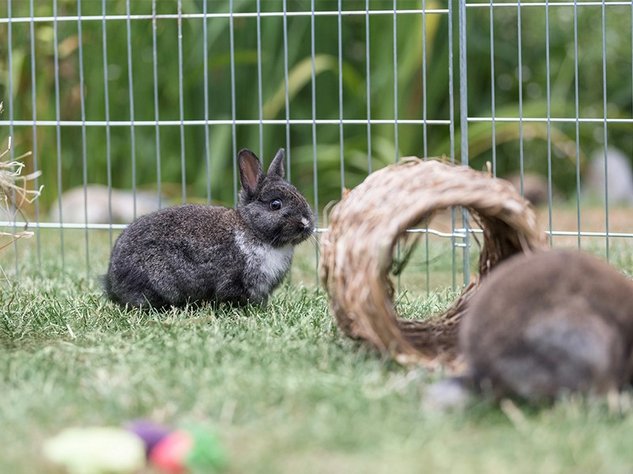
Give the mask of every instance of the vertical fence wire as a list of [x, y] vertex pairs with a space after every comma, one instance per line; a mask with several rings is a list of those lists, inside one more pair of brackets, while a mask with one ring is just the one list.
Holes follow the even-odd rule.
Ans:
[[156, 174], [158, 207], [162, 208], [161, 171], [161, 140], [159, 120], [160, 119], [158, 93], [158, 78], [157, 35], [156, 0], [152, 0], [152, 62], [153, 84], [154, 120], [155, 118], [155, 141], [156, 163]]
[[130, 143], [132, 174], [133, 211], [133, 217], [136, 218], [137, 209], [136, 204], [136, 154], [135, 131], [135, 115], [134, 92], [133, 67], [131, 32], [131, 21], [130, 0], [126, 0], [126, 24], [127, 46], [128, 87], [129, 101], [130, 125]]
[[399, 114], [398, 107], [398, 59], [397, 36], [397, 1], [393, 0], [393, 71], [394, 83], [393, 90], [394, 112], [394, 162], [397, 162], [399, 158], [399, 149], [398, 118]]
[[495, 51], [494, 6], [494, 0], [490, 0], [489, 20], [490, 28], [490, 48], [491, 92], [491, 141], [492, 163], [492, 170], [493, 176], [497, 176], [496, 138], [496, 106], [495, 102], [496, 94], [495, 69]]
[[547, 191], [548, 213], [548, 230], [549, 228], [548, 238], [549, 246], [553, 247], [553, 237], [552, 232], [553, 228], [552, 203], [552, 152], [551, 129], [551, 90], [550, 67], [550, 42], [549, 19], [549, 0], [546, 0], [545, 13], [546, 69], [546, 115], [547, 121], [546, 125], [547, 129], [546, 133], [547, 137]]
[[[460, 106], [460, 144], [461, 164], [465, 166], [469, 166], [469, 153], [468, 146], [469, 142], [468, 131], [468, 100], [467, 77], [467, 36], [466, 27], [467, 23], [466, 10], [466, 0], [459, 0], [458, 24], [459, 28], [459, 84]], [[462, 226], [464, 230], [463, 253], [463, 281], [464, 287], [470, 283], [470, 253], [469, 249], [470, 241], [469, 233], [468, 212], [466, 208], [462, 208]]]
[[291, 169], [291, 152], [290, 129], [290, 112], [289, 89], [289, 80], [288, 76], [289, 72], [288, 55], [288, 42], [287, 31], [288, 27], [287, 20], [287, 1], [283, 0], [283, 45], [284, 67], [284, 85], [285, 113], [285, 129], [286, 169], [286, 177], [290, 182], [292, 178]]
[[581, 170], [580, 153], [580, 125], [579, 94], [579, 62], [578, 39], [578, 17], [577, 0], [574, 0], [573, 8], [574, 38], [574, 100], [575, 122], [575, 164], [576, 186], [577, 235], [577, 248], [581, 249], [581, 212], [580, 189], [581, 178], [580, 174]]
[[[398, 59], [397, 36], [397, 7], [396, 0], [393, 0], [393, 46], [392, 44], [393, 52], [393, 105], [394, 117], [393, 121], [394, 133], [394, 163], [397, 163], [399, 159], [398, 126]], [[401, 272], [399, 272], [397, 278], [397, 288], [400, 292], [401, 284]], [[397, 245], [397, 258], [400, 259], [401, 255], [401, 247], [399, 242]]]
[[518, 65], [517, 69], [518, 77], [518, 116], [519, 138], [519, 161], [520, 183], [520, 193], [522, 197], [524, 194], [524, 150], [523, 97], [523, 72], [522, 49], [522, 9], [521, 0], [517, 0], [517, 57]]
[[[448, 1], [448, 43], [449, 55], [448, 59], [449, 105], [449, 121], [450, 159], [451, 163], [455, 163], [455, 120], [454, 99], [453, 60], [454, 62], [453, 45], [453, 1]], [[455, 214], [455, 209], [451, 208], [451, 264], [451, 285], [453, 290], [456, 289], [456, 263]]]
[[109, 246], [112, 247], [113, 243], [113, 234], [112, 201], [112, 177], [111, 154], [111, 138], [110, 119], [109, 96], [108, 52], [107, 45], [107, 27], [106, 16], [107, 12], [106, 5], [107, 0], [102, 0], [102, 47], [104, 94], [104, 104], [106, 144], [106, 176], [108, 191], [108, 206], [109, 226], [108, 230]]
[[427, 121], [428, 117], [427, 106], [427, 23], [426, 0], [422, 0], [422, 13], [421, 17], [422, 23], [421, 27], [422, 47], [421, 76], [422, 100], [422, 147], [424, 160], [428, 158], [428, 126]]
[[421, 17], [422, 21], [421, 31], [422, 43], [421, 79], [422, 97], [422, 147], [424, 160], [428, 158], [428, 146], [427, 105], [427, 42], [426, 38], [427, 34], [427, 25], [426, 0], [423, 0], [422, 5], [422, 13]]
[[[12, 22], [9, 22], [7, 30], [8, 56], [8, 88], [9, 102], [8, 106], [9, 124], [9, 154], [12, 161], [15, 157], [14, 147], [11, 144], [12, 137], [14, 136], [14, 123], [13, 84], [13, 56], [12, 52], [13, 48], [13, 39]], [[13, 239], [14, 259], [14, 263], [16, 275], [19, 275], [19, 260], [18, 243], [17, 239]], [[13, 214], [13, 233], [16, 233], [16, 217], [17, 207], [11, 205]], [[12, 0], [8, 0], [7, 7], [7, 15], [10, 20], [12, 17]], [[13, 194], [13, 202], [16, 203], [15, 192]]]
[[[311, 105], [312, 125], [311, 129], [312, 135], [313, 191], [314, 206], [316, 217], [316, 227], [319, 228], [319, 207], [318, 184], [317, 140], [316, 113], [316, 76], [315, 53], [315, 0], [311, 0], [310, 36], [311, 80]], [[319, 262], [319, 251], [318, 246], [315, 246], [315, 257], [317, 265], [315, 267], [315, 274], [316, 284], [319, 284], [318, 264]]]
[[[35, 14], [34, 9], [34, 0], [30, 0], [29, 8], [30, 16], [29, 28], [30, 36], [30, 52], [31, 56], [30, 60], [31, 68], [31, 99], [33, 126], [32, 127], [32, 152], [34, 173], [39, 171], [38, 153], [37, 124], [37, 93], [36, 82], [35, 37], [34, 18]], [[38, 227], [36, 231], [36, 250], [38, 267], [41, 268], [41, 246], [40, 231]], [[36, 224], [39, 225], [40, 219], [40, 212], [39, 203], [36, 199], [34, 203], [34, 208]], [[39, 180], [37, 175], [34, 180], [34, 188], [39, 190]]]
[[231, 104], [231, 123], [232, 147], [233, 169], [233, 195], [234, 205], [237, 205], [238, 199], [237, 176], [237, 154], [236, 131], [236, 113], [235, 74], [235, 57], [234, 34], [234, 0], [229, 0], [229, 7], [230, 11], [229, 22], [230, 58]]
[[[292, 179], [291, 168], [291, 153], [290, 130], [290, 112], [289, 89], [289, 80], [288, 76], [289, 72], [288, 57], [288, 39], [287, 31], [288, 27], [287, 20], [287, 4], [286, 0], [283, 0], [282, 5], [283, 9], [282, 26], [283, 33], [282, 38], [283, 45], [284, 79], [285, 132], [285, 148], [286, 152], [285, 157], [286, 161], [285, 168], [285, 176], [290, 183]], [[318, 269], [317, 271], [317, 284], [318, 286]]]
[[204, 129], [204, 152], [206, 179], [206, 197], [207, 203], [210, 203], [212, 198], [211, 183], [211, 160], [209, 120], [209, 95], [208, 91], [209, 87], [208, 72], [208, 28], [207, 5], [207, 0], [203, 0], [203, 84], [204, 90], [203, 94], [204, 106], [204, 118], [205, 122]]
[[88, 217], [88, 174], [87, 151], [86, 121], [85, 100], [84, 60], [83, 51], [83, 37], [81, 7], [81, 1], [77, 1], [77, 15], [78, 13], [77, 26], [78, 54], [79, 58], [79, 90], [81, 125], [81, 148], [82, 170], [82, 178], [84, 202], [84, 240], [85, 250], [86, 276], [90, 277], [90, 251], [89, 240]]
[[338, 0], [338, 14], [337, 21], [338, 43], [338, 87], [339, 109], [339, 145], [340, 167], [340, 188], [342, 193], [345, 187], [345, 169], [344, 146], [343, 105], [343, 86], [342, 35], [342, 0]]
[[185, 138], [184, 113], [183, 71], [183, 53], [182, 44], [183, 40], [182, 19], [182, 0], [178, 0], [177, 7], [178, 13], [177, 24], [178, 64], [178, 90], [179, 112], [180, 152], [181, 177], [182, 199], [182, 204], [186, 203], [187, 198], [186, 179], [186, 157], [185, 153], [186, 149]]
[[605, 178], [604, 182], [605, 222], [605, 252], [606, 260], [610, 261], [609, 216], [609, 211], [608, 160], [608, 130], [607, 87], [607, 79], [606, 62], [607, 58], [606, 47], [606, 11], [605, 0], [602, 0], [601, 7], [601, 19], [602, 63], [603, 109], [603, 136], [604, 158], [604, 172]]
[[257, 10], [256, 25], [257, 56], [257, 81], [258, 103], [258, 110], [259, 126], [258, 130], [259, 136], [259, 155], [263, 161], [264, 157], [263, 138], [263, 120], [262, 91], [262, 69], [261, 65], [262, 61], [261, 48], [261, 7], [260, 0], [256, 0], [256, 5]]
[[[63, 216], [62, 199], [62, 194], [63, 190], [62, 183], [62, 146], [60, 104], [60, 79], [59, 57], [58, 18], [58, 0], [53, 0], [53, 44], [54, 66], [55, 109], [55, 115], [56, 123], [55, 127], [56, 137], [56, 170], [57, 192], [57, 201], [59, 222], [63, 224], [64, 220]], [[63, 225], [59, 225], [60, 245], [60, 253], [62, 269], [65, 269], [65, 253], [64, 230]]]
[[[14, 97], [13, 88], [13, 22], [9, 21], [7, 25], [7, 85], [9, 102], [7, 107], [9, 118], [9, 153], [12, 161], [14, 157], [14, 150], [11, 144], [11, 140], [14, 135], [14, 126], [13, 95]], [[12, 0], [7, 0], [7, 16], [10, 21], [12, 18]]]
[[366, 11], [365, 20], [365, 48], [366, 70], [366, 76], [365, 80], [366, 84], [366, 106], [367, 126], [366, 130], [367, 140], [367, 172], [369, 175], [372, 171], [372, 140], [371, 136], [372, 132], [371, 127], [371, 76], [370, 43], [370, 27], [369, 0], [366, 0], [365, 7]]
[[[422, 146], [424, 159], [427, 160], [428, 154], [427, 99], [427, 52], [426, 48], [427, 44], [427, 25], [426, 0], [422, 0], [422, 26], [421, 30], [422, 42], [422, 63], [421, 67], [422, 95], [422, 117], [423, 121], [422, 128], [422, 135], [423, 141]], [[428, 230], [429, 226], [428, 221], [425, 226], [426, 231], [424, 236], [425, 240], [425, 288], [427, 296], [430, 295], [431, 282], [430, 269], [430, 246]]]

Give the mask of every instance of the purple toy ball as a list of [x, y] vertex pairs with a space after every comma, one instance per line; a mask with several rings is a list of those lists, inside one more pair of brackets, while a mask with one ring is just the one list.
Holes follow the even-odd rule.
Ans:
[[145, 420], [137, 420], [126, 425], [127, 430], [135, 434], [142, 439], [145, 445], [146, 456], [148, 457], [155, 446], [157, 444], [165, 437], [170, 434], [171, 430], [161, 425]]

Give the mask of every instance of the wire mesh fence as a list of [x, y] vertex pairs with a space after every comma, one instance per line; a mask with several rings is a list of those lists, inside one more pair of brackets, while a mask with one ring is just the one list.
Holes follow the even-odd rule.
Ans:
[[[236, 154], [240, 147], [251, 147], [267, 162], [279, 146], [287, 149], [287, 177], [304, 193], [320, 216], [344, 189], [357, 185], [368, 173], [408, 155], [438, 156], [482, 170], [489, 161], [493, 174], [514, 178], [521, 193], [540, 192], [541, 216], [552, 245], [598, 246], [607, 258], [615, 240], [630, 238], [626, 206], [633, 204], [633, 175], [630, 170], [633, 147], [633, 1], [356, 0], [352, 1], [202, 0], [6, 0], [0, 7], [0, 92], [5, 110], [0, 119], [0, 136], [13, 138], [12, 156], [31, 150], [27, 170], [42, 172], [35, 185], [44, 184], [43, 195], [21, 214], [8, 212], [0, 218], [2, 228], [21, 228], [28, 217], [36, 241], [11, 246], [16, 272], [29, 251], [40, 261], [43, 248], [54, 248], [62, 268], [69, 246], [82, 245], [87, 273], [97, 273], [104, 263], [94, 259], [93, 241], [107, 235], [110, 246], [119, 230], [137, 215], [179, 202], [235, 203], [238, 190]], [[427, 229], [425, 262], [429, 261], [428, 238], [449, 241], [452, 285], [469, 279], [473, 230], [465, 213], [454, 209], [440, 228]]]

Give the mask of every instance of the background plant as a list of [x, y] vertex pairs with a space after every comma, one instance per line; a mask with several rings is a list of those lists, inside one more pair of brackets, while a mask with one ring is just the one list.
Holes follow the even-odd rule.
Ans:
[[[257, 17], [234, 18], [235, 111], [231, 101], [231, 50], [230, 21], [228, 17], [206, 19], [208, 116], [212, 120], [245, 119], [313, 119], [313, 84], [315, 88], [315, 118], [335, 120], [334, 124], [316, 126], [315, 143], [311, 124], [291, 126], [287, 137], [285, 125], [242, 125], [235, 127], [235, 147], [249, 146], [268, 159], [279, 145], [290, 149], [291, 177], [301, 190], [321, 205], [339, 196], [341, 185], [353, 186], [372, 169], [394, 161], [397, 155], [443, 155], [459, 157], [459, 126], [451, 138], [449, 125], [399, 125], [397, 140], [393, 124], [372, 124], [370, 144], [366, 124], [344, 126], [342, 140], [339, 131], [339, 78], [342, 74], [343, 118], [364, 120], [367, 116], [367, 79], [370, 83], [371, 119], [393, 120], [397, 106], [397, 119], [450, 119], [451, 108], [448, 71], [450, 30], [457, 59], [457, 5], [454, 1], [453, 26], [446, 13], [397, 14], [396, 65], [394, 69], [393, 15], [342, 15], [342, 72], [338, 60], [338, 15], [314, 17], [314, 85], [311, 55], [312, 22], [309, 16], [287, 16], [288, 112], [285, 103], [284, 17], [262, 17], [260, 26], [261, 48], [257, 48]], [[548, 80], [550, 89], [550, 112], [552, 117], [575, 117], [575, 80], [578, 76], [579, 117], [603, 117], [601, 7], [582, 6], [577, 9], [578, 75], [575, 71], [574, 8], [549, 2], [549, 78], [546, 60], [546, 10], [542, 7], [521, 8], [521, 79], [519, 83], [518, 10], [515, 6], [493, 9], [494, 77], [490, 61], [490, 8], [468, 8], [468, 114], [473, 117], [492, 116], [491, 81], [495, 82], [495, 116], [517, 116], [521, 95], [523, 117], [546, 117]], [[108, 183], [125, 189], [137, 185], [154, 189], [160, 176], [161, 191], [178, 200], [182, 192], [180, 126], [160, 126], [160, 167], [157, 162], [156, 129], [153, 125], [134, 127], [135, 167], [132, 163], [131, 127], [86, 127], [84, 143], [81, 126], [61, 127], [61, 156], [57, 157], [56, 127], [39, 125], [35, 145], [32, 126], [16, 126], [12, 134], [19, 150], [32, 149], [43, 176], [42, 206], [51, 206], [58, 192], [58, 159], [63, 190], [84, 182], [83, 151], [85, 145], [87, 182]], [[34, 22], [33, 46], [29, 21], [11, 24], [11, 68], [8, 53], [8, 24], [0, 24], [0, 94], [7, 108], [4, 119], [29, 120], [33, 118], [31, 46], [34, 50], [37, 120], [56, 120], [55, 47], [59, 58], [60, 119], [81, 120], [79, 34], [77, 21], [57, 21], [57, 43], [54, 22]], [[159, 119], [179, 121], [179, 89], [182, 87], [183, 119], [204, 119], [204, 21], [199, 18], [182, 20], [182, 86], [178, 74], [178, 20], [156, 19]], [[106, 21], [107, 71], [103, 67], [103, 21], [81, 22], [85, 116], [87, 120], [105, 120], [104, 76], [108, 83], [110, 120], [130, 120], [126, 19]], [[232, 125], [210, 125], [208, 150], [204, 125], [184, 126], [185, 188], [188, 199], [209, 199], [231, 203], [235, 193]], [[525, 168], [546, 174], [548, 146], [546, 122], [515, 122], [496, 122], [494, 133], [490, 122], [470, 122], [469, 131], [471, 165], [478, 168], [494, 157], [498, 174], [517, 171], [522, 150]], [[631, 7], [610, 5], [606, 9], [606, 85], [608, 117], [631, 118]], [[555, 186], [570, 195], [576, 184], [576, 140], [582, 159], [603, 143], [603, 123], [576, 124], [553, 122], [550, 136]], [[129, 22], [135, 121], [154, 121], [153, 22], [147, 19]], [[53, 15], [54, 1], [29, 2], [12, 0], [0, 6], [0, 16], [24, 17]], [[633, 141], [629, 123], [608, 125], [608, 143], [632, 155]], [[397, 0], [396, 9], [447, 8], [446, 0]], [[77, 15], [77, 0], [56, 0], [57, 15]], [[105, 8], [108, 15], [126, 15], [126, 0], [106, 0]], [[102, 1], [84, 1], [79, 6], [83, 15], [102, 15]], [[131, 14], [151, 14], [154, 1], [130, 1]], [[178, 1], [157, 0], [154, 7], [159, 14], [176, 14]], [[203, 13], [203, 0], [182, 0], [182, 13]], [[234, 1], [234, 12], [256, 12], [259, 5], [253, 0]], [[229, 12], [230, 1], [207, 1], [207, 13]], [[370, 0], [370, 10], [394, 10], [394, 1]], [[283, 1], [258, 2], [263, 12], [283, 11]], [[288, 11], [310, 11], [311, 1], [287, 2]], [[343, 10], [364, 10], [365, 0], [342, 1]], [[338, 10], [338, 1], [318, 0], [316, 10]], [[313, 189], [313, 153], [317, 158], [317, 190]], [[261, 98], [258, 89], [258, 63], [261, 68]], [[452, 84], [457, 92], [457, 62]], [[111, 133], [111, 149], [106, 146], [106, 133]], [[12, 94], [9, 98], [9, 68], [12, 76]], [[366, 41], [366, 21], [369, 25], [369, 46]], [[394, 104], [395, 79], [399, 96]]]

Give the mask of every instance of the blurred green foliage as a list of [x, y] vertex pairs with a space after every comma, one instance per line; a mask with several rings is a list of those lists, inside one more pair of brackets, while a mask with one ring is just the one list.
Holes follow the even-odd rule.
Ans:
[[[445, 0], [398, 0], [395, 7], [403, 12], [393, 17], [394, 1], [371, 0], [368, 8], [385, 13], [342, 15], [342, 71], [339, 67], [339, 15], [291, 15], [311, 10], [310, 0], [287, 1], [288, 16], [261, 16], [259, 49], [257, 16], [233, 18], [233, 55], [231, 51], [231, 19], [225, 15], [206, 19], [198, 18], [182, 19], [182, 85], [179, 81], [178, 17], [156, 19], [157, 82], [153, 76], [153, 21], [149, 18], [130, 20], [134, 121], [154, 121], [154, 92], [158, 96], [159, 118], [177, 123], [160, 127], [160, 176], [162, 191], [178, 201], [182, 190], [181, 156], [183, 147], [187, 197], [232, 203], [235, 190], [233, 135], [231, 124], [210, 125], [207, 151], [204, 125], [184, 126], [184, 147], [181, 141], [179, 87], [182, 91], [183, 119], [204, 120], [204, 41], [207, 45], [208, 113], [209, 120], [255, 120], [253, 124], [236, 126], [235, 147], [251, 147], [268, 162], [279, 146], [289, 150], [291, 180], [319, 207], [339, 196], [342, 185], [353, 187], [372, 169], [394, 161], [397, 156], [448, 155], [460, 160], [457, 1], [453, 1], [451, 26]], [[31, 50], [34, 46], [36, 120], [56, 121], [55, 46], [59, 54], [60, 120], [81, 120], [82, 91], [87, 121], [105, 121], [104, 80], [108, 85], [110, 121], [128, 121], [131, 117], [128, 62], [128, 35], [125, 0], [106, 0], [106, 14], [120, 16], [102, 22], [103, 5], [101, 0], [56, 0], [58, 21], [29, 22], [27, 18], [53, 16], [53, 0], [26, 1], [6, 0], [0, 7], [0, 17], [26, 18], [24, 22], [0, 23], [0, 95], [6, 107], [1, 120], [29, 120], [33, 119]], [[525, 119], [547, 116], [546, 9], [525, 4], [520, 13], [516, 6], [501, 5], [493, 10], [494, 76], [491, 71], [491, 11], [486, 2], [472, 2], [467, 11], [468, 116], [492, 116], [491, 82], [494, 78], [496, 117], [518, 117], [520, 91]], [[113, 187], [138, 187], [156, 189], [158, 170], [155, 125], [134, 126], [135, 169], [132, 165], [131, 130], [130, 126], [87, 126], [85, 132], [87, 182], [108, 183], [106, 133], [111, 135], [110, 160]], [[525, 168], [547, 174], [547, 122], [524, 120], [521, 134], [518, 121], [496, 121], [494, 131], [490, 121], [471, 121], [469, 128], [470, 165], [480, 169], [494, 156], [496, 172], [503, 175], [518, 170], [522, 148]], [[18, 153], [33, 149], [45, 188], [40, 205], [47, 207], [57, 198], [59, 161], [63, 190], [83, 183], [83, 140], [81, 126], [61, 126], [61, 157], [57, 153], [56, 127], [44, 124], [37, 127], [37, 147], [33, 143], [33, 126], [14, 126], [14, 142]], [[631, 6], [606, 6], [606, 87], [609, 118], [632, 118]], [[549, 79], [552, 117], [575, 117], [574, 8], [551, 3], [549, 11]], [[603, 118], [602, 29], [600, 6], [581, 5], [577, 8], [579, 117]], [[552, 122], [551, 137], [554, 185], [567, 194], [575, 188], [576, 139], [582, 158], [603, 145], [603, 123], [582, 123], [577, 137], [575, 122]], [[449, 34], [453, 34], [455, 132], [452, 138], [448, 124], [398, 124], [397, 137], [393, 123], [372, 124], [369, 144], [367, 124], [347, 124], [343, 131], [343, 173], [341, 177], [339, 118], [339, 80], [341, 76], [344, 119], [367, 119], [367, 80], [370, 84], [371, 120], [393, 120], [396, 107], [398, 120], [450, 120], [451, 112], [449, 65]], [[130, 0], [130, 15], [177, 14], [177, 0]], [[608, 125], [608, 142], [632, 156], [631, 122]], [[182, 14], [203, 13], [205, 0], [182, 0]], [[258, 2], [253, 0], [234, 0], [233, 12], [257, 12]], [[208, 14], [230, 12], [228, 0], [213, 0], [206, 3]], [[282, 0], [259, 1], [263, 13], [284, 11]], [[285, 101], [284, 23], [287, 22], [288, 110]], [[317, 11], [338, 11], [337, 1], [315, 0]], [[342, 1], [343, 10], [365, 10], [365, 0]], [[78, 21], [62, 19], [77, 13], [79, 5], [83, 19], [79, 44]], [[231, 64], [235, 75], [235, 110], [231, 98]], [[312, 85], [311, 36], [314, 40], [315, 81]], [[334, 121], [316, 126], [313, 141], [312, 117]], [[107, 68], [104, 72], [103, 26], [107, 37]], [[287, 142], [285, 119], [308, 121], [290, 126]], [[260, 126], [259, 119], [278, 119], [283, 123]], [[80, 54], [83, 61], [84, 89], [80, 85]], [[431, 10], [426, 14], [404, 12], [424, 7]], [[261, 98], [258, 89], [258, 63], [261, 67]], [[519, 23], [521, 28], [521, 62], [518, 53]], [[2, 137], [10, 133], [9, 127], [2, 127]]]

